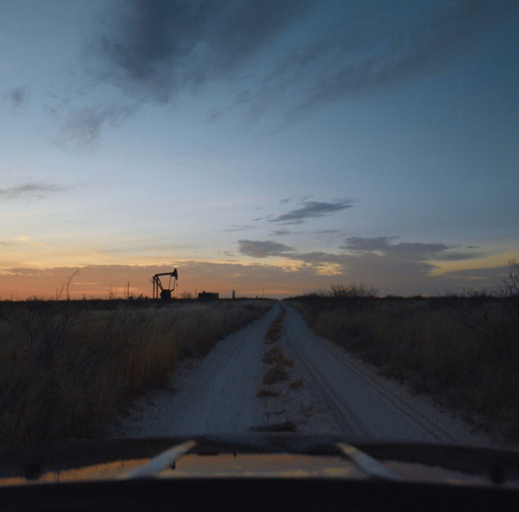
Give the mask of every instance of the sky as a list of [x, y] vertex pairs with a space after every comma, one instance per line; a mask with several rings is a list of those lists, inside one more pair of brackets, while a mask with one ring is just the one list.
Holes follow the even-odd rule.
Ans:
[[370, 285], [382, 295], [435, 295], [473, 289], [497, 289], [506, 277], [510, 260], [519, 259], [519, 3], [515, 0], [357, 0], [0, 0], [0, 300], [39, 298], [92, 298], [152, 296], [151, 275], [178, 269], [179, 279], [175, 297], [202, 291], [279, 298], [351, 283]]

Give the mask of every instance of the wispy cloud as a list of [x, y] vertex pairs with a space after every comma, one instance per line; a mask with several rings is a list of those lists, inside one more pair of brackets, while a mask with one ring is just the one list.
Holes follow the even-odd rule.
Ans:
[[12, 107], [19, 109], [27, 103], [28, 94], [28, 90], [26, 86], [21, 86], [12, 89], [8, 91], [5, 95]]
[[102, 129], [106, 125], [113, 126], [117, 126], [129, 117], [135, 112], [136, 106], [114, 106], [100, 107], [95, 106], [85, 107], [70, 111], [62, 123], [62, 127], [63, 131], [69, 139], [77, 143], [84, 144], [88, 144], [98, 139]]
[[378, 253], [388, 255], [395, 255], [403, 259], [419, 261], [436, 260], [447, 260], [451, 261], [478, 258], [479, 254], [475, 252], [457, 250], [461, 247], [458, 245], [449, 245], [442, 243], [429, 243], [405, 242], [393, 243], [400, 237], [385, 237], [380, 237], [367, 238], [359, 237], [350, 237], [346, 239], [346, 244], [340, 247], [350, 252], [359, 253]]
[[280, 230], [275, 230], [270, 233], [271, 236], [284, 236], [293, 235], [294, 233], [294, 232], [288, 229], [278, 229]]
[[468, 283], [464, 286], [469, 287], [472, 285], [478, 285], [479, 288], [486, 286], [496, 288], [496, 285], [501, 285], [508, 276], [510, 270], [509, 266], [503, 266], [501, 267], [465, 269], [453, 271], [443, 274], [447, 277], [458, 281]]
[[334, 234], [342, 232], [339, 230], [333, 229], [329, 229], [327, 230], [317, 230], [312, 233], [317, 234]]
[[349, 200], [341, 200], [334, 202], [327, 202], [307, 201], [303, 202], [303, 206], [284, 214], [269, 220], [269, 222], [272, 222], [288, 224], [300, 224], [307, 219], [328, 216], [341, 211], [353, 207], [353, 202]]
[[[114, 84], [138, 102], [168, 102], [184, 91], [198, 89], [214, 81], [233, 82], [236, 106], [247, 106], [250, 116], [259, 115], [282, 98], [288, 98], [292, 107], [286, 114], [287, 121], [293, 120], [322, 104], [347, 100], [357, 95], [392, 89], [406, 83], [439, 72], [468, 55], [499, 20], [519, 13], [519, 4], [514, 0], [466, 0], [423, 3], [389, 3], [377, 0], [338, 3], [333, 21], [324, 22], [318, 34], [308, 29], [312, 24], [306, 22], [327, 8], [327, 4], [314, 0], [258, 1], [252, 0], [134, 0], [118, 3], [112, 11], [105, 13], [96, 41], [88, 50], [87, 70], [98, 82]], [[276, 57], [265, 66], [265, 53], [274, 49]], [[296, 43], [292, 38], [298, 22], [302, 22]], [[257, 58], [263, 58], [261, 66], [251, 66]], [[215, 120], [227, 109], [217, 109]]]
[[286, 228], [274, 230], [270, 233], [270, 236], [284, 236], [301, 235], [305, 236], [310, 235], [323, 235], [336, 234], [341, 233], [341, 230], [331, 229], [326, 230], [304, 231], [296, 231], [290, 230]]
[[293, 248], [280, 243], [269, 241], [238, 240], [239, 248], [239, 253], [256, 258], [264, 258], [274, 256], [285, 256], [289, 253], [294, 250]]
[[361, 95], [383, 92], [440, 72], [467, 57], [499, 20], [519, 13], [519, 4], [511, 0], [462, 0], [455, 2], [435, 2], [417, 9], [409, 5], [374, 1], [364, 2], [364, 10], [345, 9], [343, 16], [320, 37], [310, 39], [296, 50], [283, 55], [257, 89], [249, 93], [252, 115], [258, 115], [267, 110], [280, 95], [293, 98], [292, 107], [285, 115], [284, 124], [296, 121], [320, 105], [340, 101], [346, 101]]
[[170, 100], [179, 90], [200, 86], [213, 79], [235, 77], [258, 53], [284, 33], [287, 28], [307, 13], [309, 9], [318, 0], [288, 0], [283, 2], [246, 0], [194, 0], [187, 2], [180, 0], [136, 0], [125, 3], [101, 28], [101, 34], [91, 49], [90, 56], [97, 62], [89, 69], [100, 80], [114, 83], [139, 100], [165, 102]]
[[63, 188], [53, 184], [35, 183], [25, 183], [27, 184], [4, 188], [0, 188], [0, 200], [30, 199], [43, 199], [46, 195], [64, 190]]
[[247, 231], [255, 228], [255, 226], [247, 225], [233, 225], [226, 229], [221, 230], [224, 232], [228, 232]]

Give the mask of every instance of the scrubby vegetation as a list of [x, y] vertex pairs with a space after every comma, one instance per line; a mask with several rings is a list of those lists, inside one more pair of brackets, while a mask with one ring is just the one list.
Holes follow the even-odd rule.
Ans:
[[464, 417], [481, 426], [515, 440], [519, 439], [519, 266], [514, 260], [510, 265], [510, 273], [503, 286], [497, 293], [467, 293], [443, 297], [423, 298], [377, 297], [376, 290], [363, 286], [335, 286], [328, 292], [318, 292], [290, 300], [302, 311], [311, 328], [318, 334], [337, 342], [378, 366], [383, 374], [410, 383], [417, 392], [432, 392], [443, 404], [457, 408]]
[[105, 427], [125, 403], [149, 388], [167, 386], [171, 372], [182, 357], [205, 355], [218, 340], [264, 314], [271, 306], [269, 301], [252, 300], [248, 301], [223, 301], [201, 304], [181, 301], [158, 307], [139, 301], [63, 301], [59, 302], [31, 301], [24, 303], [0, 303], [0, 441], [3, 446], [50, 442], [73, 437], [92, 437], [102, 435]]
[[269, 328], [267, 332], [265, 337], [268, 344], [274, 343], [280, 339], [283, 331], [285, 318], [286, 314], [286, 311], [283, 307], [281, 311], [278, 315], [274, 321]]
[[268, 330], [265, 337], [266, 347], [263, 360], [266, 366], [263, 377], [262, 382], [265, 387], [258, 392], [258, 396], [263, 397], [270, 397], [279, 396], [280, 391], [275, 385], [281, 382], [289, 380], [290, 374], [288, 368], [294, 366], [294, 361], [286, 357], [282, 350], [277, 343], [280, 339], [282, 335], [286, 313], [285, 307], [283, 308]]

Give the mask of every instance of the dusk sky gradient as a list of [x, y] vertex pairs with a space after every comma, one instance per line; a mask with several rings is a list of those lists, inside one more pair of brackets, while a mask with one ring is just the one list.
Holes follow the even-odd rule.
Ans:
[[467, 289], [497, 289], [506, 275], [509, 261], [519, 257], [519, 3], [515, 0], [393, 0], [263, 0], [0, 0], [0, 299], [55, 296], [78, 268], [70, 287], [71, 297], [102, 297], [127, 294], [151, 296], [151, 275], [179, 268], [179, 293], [200, 291], [281, 297], [353, 282], [374, 286], [383, 295], [439, 294]]

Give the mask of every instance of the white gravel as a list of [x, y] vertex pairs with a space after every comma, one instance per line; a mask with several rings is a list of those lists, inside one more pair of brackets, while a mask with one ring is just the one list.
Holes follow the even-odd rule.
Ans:
[[[281, 309], [278, 304], [266, 315], [244, 329], [219, 342], [209, 355], [202, 360], [184, 360], [175, 371], [168, 390], [155, 390], [135, 402], [126, 415], [121, 417], [113, 429], [116, 437], [158, 437], [174, 435], [225, 433], [242, 433], [290, 422], [298, 432], [322, 434], [344, 434], [348, 439], [421, 441], [476, 445], [497, 446], [485, 434], [471, 432], [471, 427], [451, 412], [444, 411], [426, 396], [413, 396], [402, 385], [379, 376], [375, 368], [349, 355], [340, 347], [315, 335], [306, 325], [300, 314], [288, 306], [283, 338], [273, 344], [265, 345], [265, 333]], [[280, 394], [274, 397], [257, 397], [258, 391], [266, 388], [261, 382], [266, 365], [262, 360], [265, 351], [277, 345], [295, 364], [288, 368], [290, 378], [267, 388]]]

